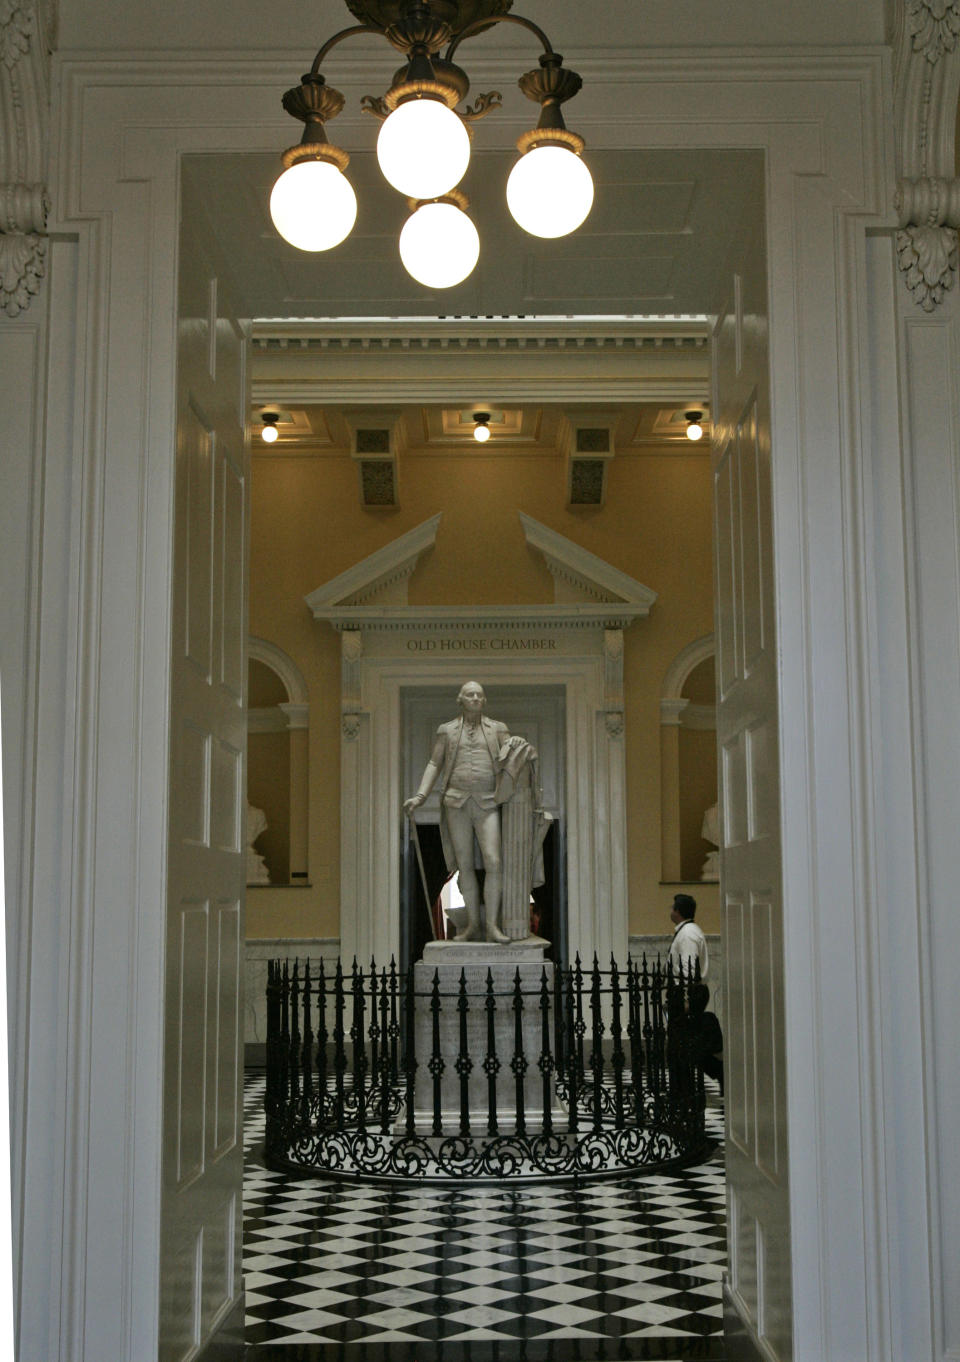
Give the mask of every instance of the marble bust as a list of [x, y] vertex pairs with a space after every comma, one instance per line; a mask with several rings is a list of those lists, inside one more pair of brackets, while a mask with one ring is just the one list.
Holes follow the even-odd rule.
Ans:
[[246, 825], [246, 884], [251, 885], [265, 885], [270, 883], [270, 875], [263, 856], [255, 850], [254, 843], [268, 826], [264, 811], [248, 803]]

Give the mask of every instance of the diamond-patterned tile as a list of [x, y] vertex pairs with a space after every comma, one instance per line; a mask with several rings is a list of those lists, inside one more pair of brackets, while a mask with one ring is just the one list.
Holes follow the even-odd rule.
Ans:
[[[403, 1359], [432, 1362], [455, 1356], [510, 1358], [510, 1347], [553, 1349], [564, 1339], [577, 1357], [717, 1358], [722, 1327], [721, 1279], [725, 1260], [725, 1190], [721, 1150], [700, 1168], [579, 1185], [494, 1186], [377, 1185], [283, 1176], [260, 1167], [254, 1154], [263, 1137], [263, 1077], [250, 1074], [246, 1089], [244, 1241], [248, 1345], [297, 1345], [297, 1358], [321, 1356], [325, 1347], [349, 1348], [346, 1358], [382, 1357], [388, 1344]], [[722, 1112], [716, 1103], [707, 1113], [713, 1139], [722, 1138]]]

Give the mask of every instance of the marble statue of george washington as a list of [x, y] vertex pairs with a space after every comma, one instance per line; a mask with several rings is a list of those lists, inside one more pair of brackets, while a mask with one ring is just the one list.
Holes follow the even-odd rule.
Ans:
[[[486, 940], [503, 944], [513, 939], [501, 930], [500, 918], [503, 878], [500, 806], [513, 796], [513, 772], [517, 762], [532, 750], [523, 738], [510, 735], [504, 723], [485, 717], [485, 695], [481, 684], [468, 680], [458, 692], [460, 716], [438, 726], [433, 749], [416, 793], [404, 802], [404, 812], [411, 818], [439, 779], [441, 836], [448, 872], [459, 871], [459, 883], [465, 906], [465, 921], [456, 936], [457, 941]], [[479, 884], [474, 866], [474, 836], [479, 846], [485, 875], [482, 913]]]

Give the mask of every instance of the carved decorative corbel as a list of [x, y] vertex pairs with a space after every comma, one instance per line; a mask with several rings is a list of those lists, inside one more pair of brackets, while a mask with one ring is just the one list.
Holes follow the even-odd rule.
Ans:
[[956, 108], [960, 83], [960, 0], [899, 0], [895, 7], [895, 96], [899, 177], [894, 201], [900, 224], [896, 240], [899, 266], [914, 300], [926, 311], [932, 311], [952, 285], [958, 262], [957, 229], [960, 225], [960, 182], [955, 175]]
[[27, 308], [45, 272], [46, 243], [45, 232], [49, 201], [45, 185], [48, 133], [49, 75], [53, 10], [41, 0], [0, 0], [0, 107], [7, 116], [0, 118], [0, 310], [14, 318]]

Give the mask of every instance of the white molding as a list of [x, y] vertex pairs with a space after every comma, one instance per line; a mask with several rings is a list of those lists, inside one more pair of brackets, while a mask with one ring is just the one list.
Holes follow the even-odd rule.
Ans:
[[683, 723], [683, 713], [690, 703], [688, 699], [681, 697], [673, 697], [660, 699], [660, 721], [662, 726], [671, 726], [680, 727]]
[[286, 726], [291, 730], [307, 729], [309, 725], [309, 704], [303, 703], [281, 702], [278, 707], [286, 717]]
[[406, 600], [406, 584], [423, 552], [433, 547], [442, 515], [437, 513], [306, 595], [304, 599], [317, 619], [353, 618], [350, 607], [355, 611], [376, 610], [361, 604], [391, 587], [398, 588], [403, 602], [392, 600], [390, 604], [404, 608]]
[[[574, 390], [590, 390], [592, 402], [701, 402], [709, 381], [710, 356], [704, 319], [630, 319], [505, 318], [444, 320], [427, 318], [407, 320], [302, 321], [257, 323], [256, 330], [269, 332], [253, 350], [253, 401], [280, 401], [289, 406], [301, 403], [361, 403], [367, 407], [428, 402], [462, 404], [464, 390], [496, 391], [501, 402], [568, 403]], [[440, 362], [431, 366], [423, 362], [431, 357]]]
[[460, 632], [469, 629], [480, 631], [554, 630], [624, 628], [637, 619], [645, 618], [650, 610], [646, 604], [630, 605], [613, 602], [607, 604], [587, 605], [574, 602], [570, 604], [523, 604], [515, 606], [472, 606], [458, 607], [413, 605], [375, 606], [312, 606], [314, 619], [329, 623], [340, 632], [365, 628], [385, 632], [405, 631], [415, 625], [425, 629]]
[[275, 348], [286, 351], [293, 345], [305, 350], [346, 350], [366, 356], [397, 348], [420, 354], [432, 348], [458, 352], [493, 349], [510, 351], [548, 348], [562, 350], [569, 345], [576, 350], [633, 347], [660, 348], [666, 340], [675, 348], [707, 349], [712, 325], [707, 317], [562, 318], [558, 317], [460, 318], [454, 320], [428, 317], [368, 320], [283, 319], [254, 321], [251, 332], [254, 348], [260, 352]]
[[250, 734], [260, 734], [284, 732], [288, 731], [288, 723], [287, 718], [280, 706], [252, 707], [247, 710], [247, 729]]
[[601, 601], [607, 600], [638, 608], [633, 618], [646, 616], [657, 597], [657, 593], [579, 545], [520, 511], [519, 517], [527, 543], [541, 553], [556, 583], [558, 578], [573, 583], [587, 595]]
[[309, 694], [306, 682], [301, 671], [292, 658], [277, 645], [257, 636], [249, 635], [247, 647], [248, 660], [252, 659], [261, 662], [279, 676], [287, 692], [288, 703], [298, 705], [304, 705], [309, 703]]
[[[712, 632], [692, 641], [679, 652], [671, 663], [664, 677], [661, 693], [663, 700], [671, 700], [680, 699], [683, 687], [692, 671], [704, 661], [715, 655], [715, 638]], [[661, 713], [664, 708], [661, 702]]]
[[[680, 718], [680, 726], [686, 728], [697, 730], [715, 730], [717, 726], [716, 709], [715, 705], [707, 705], [690, 703], [682, 710]], [[663, 702], [661, 702], [661, 711], [662, 713]]]

